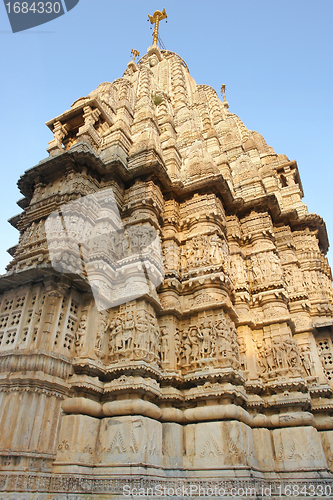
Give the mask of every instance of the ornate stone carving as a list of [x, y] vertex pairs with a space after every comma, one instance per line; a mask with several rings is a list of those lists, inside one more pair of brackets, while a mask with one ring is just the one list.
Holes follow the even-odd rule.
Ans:
[[[109, 325], [109, 361], [113, 361], [126, 358], [131, 359], [141, 359], [142, 357], [146, 359], [157, 360], [160, 356], [160, 329], [156, 317], [150, 308], [138, 309], [134, 307], [126, 311], [125, 309], [117, 315], [113, 315]], [[167, 347], [164, 339], [164, 349]], [[162, 356], [166, 357], [166, 350]]]
[[82, 351], [84, 346], [85, 334], [86, 336], [87, 322], [88, 318], [86, 314], [82, 314], [82, 316], [75, 334], [75, 347], [76, 353], [79, 355]]
[[229, 254], [226, 241], [217, 234], [213, 234], [211, 235], [203, 235], [195, 236], [186, 242], [182, 255], [184, 270], [190, 271], [192, 269], [198, 267], [203, 267], [211, 265], [220, 266], [226, 273], [229, 268]]
[[[87, 496], [91, 494], [121, 498], [125, 480], [134, 484], [176, 486], [189, 479], [198, 485], [221, 485], [236, 477], [268, 479], [279, 478], [280, 485], [301, 469], [309, 481], [333, 481], [326, 465], [332, 466], [333, 298], [330, 269], [325, 256], [329, 243], [322, 218], [308, 212], [301, 199], [303, 193], [296, 163], [274, 152], [259, 134], [249, 130], [208, 85], [196, 85], [182, 59], [173, 52], [160, 50], [155, 43], [139, 61], [128, 66], [123, 77], [112, 83], [103, 83], [88, 96], [78, 99], [69, 110], [47, 123], [55, 136], [48, 149], [51, 156], [23, 174], [18, 184], [24, 198], [18, 202], [23, 212], [9, 221], [21, 233], [18, 245], [9, 250], [13, 258], [0, 282], [0, 423], [5, 432], [0, 433], [1, 491], [5, 499], [21, 495]], [[319, 439], [323, 440], [327, 460], [323, 455]]]
[[301, 358], [298, 344], [296, 340], [289, 336], [286, 336], [282, 338], [277, 337], [273, 338], [269, 341], [265, 340], [258, 340], [255, 342], [258, 355], [258, 366], [261, 374], [271, 377], [275, 377], [280, 372], [295, 372], [295, 369], [299, 369], [301, 364]]

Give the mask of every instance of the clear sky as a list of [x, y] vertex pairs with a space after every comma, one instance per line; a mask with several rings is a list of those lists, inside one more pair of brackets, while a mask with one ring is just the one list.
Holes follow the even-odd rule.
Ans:
[[[0, 83], [1, 99], [0, 137], [1, 141], [0, 230], [0, 274], [11, 259], [5, 250], [17, 243], [19, 233], [6, 222], [8, 218], [21, 212], [15, 201], [22, 197], [15, 184], [22, 173], [47, 156], [46, 147], [53, 136], [44, 123], [69, 108], [76, 99], [86, 95], [101, 83], [121, 77], [131, 57], [131, 48], [139, 50], [142, 57], [153, 40], [147, 15], [166, 8], [168, 19], [161, 22], [160, 35], [166, 48], [177, 53], [184, 59], [197, 83], [210, 85], [219, 91], [222, 83], [226, 84], [226, 94], [230, 111], [237, 114], [249, 129], [259, 131], [276, 152], [297, 160], [309, 211], [319, 213], [326, 221], [329, 236], [333, 247], [332, 170], [333, 60], [333, 0], [327, 0], [232, 0], [80, 0], [79, 4], [67, 14], [39, 27], [13, 34], [2, 1], [0, 7], [1, 77]], [[329, 259], [333, 264], [333, 252], [329, 251]]]

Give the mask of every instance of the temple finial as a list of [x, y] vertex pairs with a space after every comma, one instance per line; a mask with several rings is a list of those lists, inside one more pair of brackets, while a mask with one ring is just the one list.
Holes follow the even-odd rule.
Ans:
[[154, 12], [153, 16], [148, 15], [149, 21], [150, 19], [151, 24], [155, 24], [153, 35], [154, 36], [153, 43], [155, 45], [157, 45], [158, 38], [159, 22], [162, 20], [168, 18], [164, 7], [162, 12], [158, 11], [158, 10]]
[[226, 86], [227, 85], [223, 84], [221, 86], [221, 92], [223, 96], [223, 104], [225, 108], [229, 108], [229, 105], [227, 101], [226, 100], [225, 94]]
[[132, 48], [131, 53], [133, 57], [132, 62], [135, 62], [136, 56], [137, 58], [140, 54], [140, 52], [135, 49], [133, 49]]
[[221, 92], [223, 96], [223, 100], [224, 102], [226, 101], [225, 94], [226, 85], [224, 84], [222, 84], [221, 87]]

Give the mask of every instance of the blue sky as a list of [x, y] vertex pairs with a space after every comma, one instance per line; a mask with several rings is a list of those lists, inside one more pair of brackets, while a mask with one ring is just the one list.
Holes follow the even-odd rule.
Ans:
[[[1, 78], [0, 82], [1, 102], [0, 134], [1, 142], [0, 227], [0, 274], [11, 259], [5, 250], [17, 243], [19, 233], [5, 221], [21, 211], [16, 202], [21, 196], [15, 184], [22, 173], [47, 156], [46, 149], [52, 135], [44, 123], [69, 108], [76, 99], [86, 95], [101, 83], [121, 77], [131, 57], [131, 48], [139, 49], [141, 57], [153, 40], [147, 15], [166, 7], [169, 22], [162, 21], [160, 34], [166, 48], [177, 53], [185, 60], [196, 83], [210, 85], [219, 91], [222, 83], [226, 84], [226, 93], [230, 111], [237, 114], [249, 129], [259, 131], [275, 151], [297, 160], [309, 211], [318, 213], [325, 218], [330, 238], [333, 246], [333, 228], [332, 193], [333, 175], [331, 150], [333, 131], [332, 121], [333, 109], [333, 0], [319, 0], [315, 3], [305, 0], [208, 0], [204, 1], [172, 0], [80, 0], [79, 4], [67, 14], [42, 26], [15, 34], [11, 32], [4, 4], [0, 6]], [[332, 249], [328, 256], [333, 263]]]

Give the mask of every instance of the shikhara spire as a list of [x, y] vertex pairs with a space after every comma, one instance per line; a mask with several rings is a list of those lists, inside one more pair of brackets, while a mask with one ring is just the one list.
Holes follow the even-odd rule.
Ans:
[[[48, 148], [48, 157], [22, 175], [18, 184], [23, 197], [18, 203], [23, 212], [9, 220], [21, 233], [7, 272], [0, 280], [0, 422], [6, 432], [0, 432], [1, 498], [8, 500], [27, 483], [31, 491], [88, 497], [93, 488], [95, 495], [124, 497], [124, 486], [141, 477], [144, 463], [145, 483], [148, 489], [193, 484], [192, 491], [219, 491], [220, 498], [230, 496], [230, 490], [221, 489], [221, 477], [244, 498], [247, 478], [253, 487], [260, 478], [258, 494], [271, 487], [279, 498], [291, 490], [280, 488], [301, 471], [314, 488], [304, 492], [333, 495], [333, 381], [332, 358], [333, 294], [330, 269], [326, 257], [328, 239], [322, 218], [307, 211], [297, 164], [268, 146], [261, 134], [248, 129], [238, 116], [229, 112], [222, 84], [223, 102], [211, 86], [196, 84], [180, 55], [157, 47], [158, 22], [167, 16], [164, 10], [149, 17], [155, 25], [154, 42], [136, 65], [137, 50], [121, 78], [104, 83], [46, 124], [54, 134]], [[242, 490], [235, 481], [242, 476]], [[325, 491], [318, 478], [325, 477]]]

